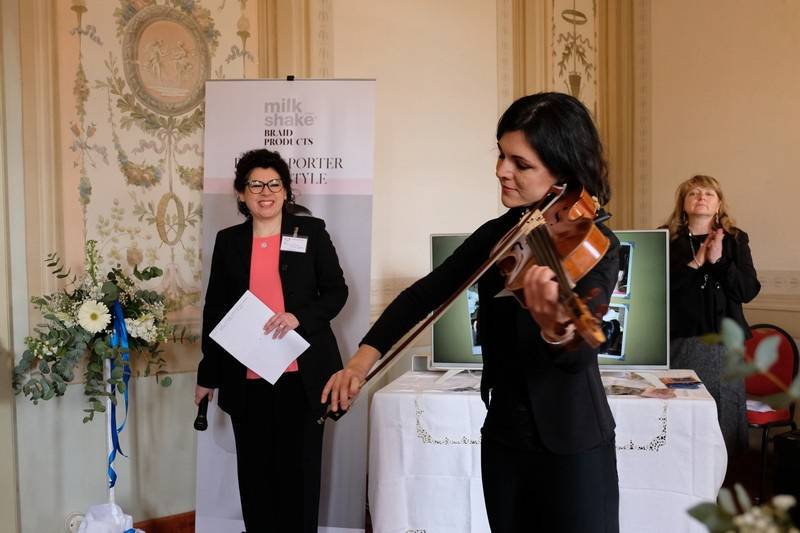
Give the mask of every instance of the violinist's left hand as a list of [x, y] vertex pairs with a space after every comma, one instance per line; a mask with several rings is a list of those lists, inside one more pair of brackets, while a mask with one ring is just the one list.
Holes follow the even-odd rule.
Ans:
[[565, 331], [564, 324], [568, 322], [568, 317], [563, 307], [558, 300], [558, 284], [555, 280], [555, 274], [549, 267], [536, 265], [529, 268], [524, 277], [524, 293], [526, 306], [532, 317], [540, 326], [543, 336], [554, 341], [564, 342], [574, 334], [574, 326], [570, 323]]
[[282, 312], [273, 315], [265, 324], [263, 328], [265, 334], [269, 334], [273, 332], [273, 338], [277, 339], [281, 339], [290, 331], [298, 327], [299, 325], [299, 321], [292, 313]]

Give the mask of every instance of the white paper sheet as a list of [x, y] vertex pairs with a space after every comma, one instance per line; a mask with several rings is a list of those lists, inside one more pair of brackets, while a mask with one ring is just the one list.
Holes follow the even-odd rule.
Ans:
[[776, 410], [767, 404], [757, 400], [747, 399], [746, 402], [746, 408], [748, 411], [761, 412], [772, 412]]
[[209, 336], [239, 361], [273, 385], [288, 366], [293, 361], [309, 347], [309, 343], [293, 330], [288, 332], [282, 339], [273, 339], [273, 332], [267, 335], [263, 331], [263, 326], [275, 313], [252, 293], [248, 289], [211, 332]]

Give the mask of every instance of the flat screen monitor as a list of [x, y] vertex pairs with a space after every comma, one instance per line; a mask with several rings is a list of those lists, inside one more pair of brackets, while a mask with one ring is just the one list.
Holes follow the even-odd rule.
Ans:
[[[608, 340], [602, 347], [597, 361], [602, 369], [665, 369], [669, 367], [668, 254], [669, 237], [667, 230], [628, 230], [615, 232], [621, 244], [619, 276], [608, 309], [602, 319], [602, 326]], [[482, 369], [481, 348], [477, 338], [476, 321], [479, 303], [476, 285], [472, 286], [457, 298], [451, 306], [433, 326], [430, 368], [443, 370]], [[464, 240], [469, 234], [438, 234], [431, 236], [431, 268], [438, 267]]]

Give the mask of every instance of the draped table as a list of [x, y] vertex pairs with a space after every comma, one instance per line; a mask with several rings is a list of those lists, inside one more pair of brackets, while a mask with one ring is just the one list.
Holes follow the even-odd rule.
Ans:
[[[369, 504], [375, 533], [489, 533], [482, 492], [480, 460], [481, 429], [486, 411], [479, 394], [479, 376], [461, 374], [437, 383], [440, 373], [410, 371], [375, 393], [372, 400], [370, 421]], [[697, 502], [714, 500], [724, 478], [727, 458], [713, 399], [702, 386], [697, 389], [678, 389], [676, 398], [666, 400], [626, 396], [608, 396], [617, 426], [616, 439], [620, 494], [620, 524], [622, 532], [674, 533], [707, 531], [703, 526], [689, 517], [686, 510]], [[647, 372], [646, 377], [652, 381], [663, 375], [679, 377], [693, 374], [687, 370]]]

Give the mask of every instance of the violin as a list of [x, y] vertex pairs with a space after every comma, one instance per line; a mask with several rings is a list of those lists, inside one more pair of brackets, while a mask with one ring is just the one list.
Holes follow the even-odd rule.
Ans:
[[523, 291], [523, 282], [526, 271], [533, 265], [547, 266], [554, 271], [558, 285], [558, 299], [566, 311], [568, 318], [567, 323], [562, 324], [560, 334], [564, 334], [568, 323], [573, 324], [578, 335], [592, 347], [598, 347], [606, 340], [600, 326], [600, 320], [590, 312], [586, 304], [572, 290], [577, 282], [597, 264], [610, 247], [610, 241], [595, 225], [594, 220], [599, 206], [583, 187], [563, 185], [552, 187], [539, 204], [545, 206], [527, 212], [522, 219], [498, 244], [492, 252], [493, 257], [498, 249], [505, 248], [496, 260], [499, 269], [506, 279], [505, 288], [515, 296], [522, 306], [526, 307]]
[[[600, 319], [591, 314], [585, 302], [572, 291], [576, 283], [598, 263], [610, 246], [610, 241], [593, 223], [600, 205], [581, 185], [557, 185], [552, 187], [536, 207], [526, 211], [521, 220], [502, 237], [481, 266], [429, 316], [406, 334], [392, 350], [375, 365], [365, 378], [362, 387], [387, 370], [389, 364], [413, 342], [425, 328], [437, 320], [464, 291], [473, 284], [496, 263], [506, 279], [505, 287], [526, 307], [523, 291], [524, 275], [532, 265], [548, 266], [555, 272], [559, 288], [559, 301], [567, 312], [568, 322], [560, 326], [565, 330], [569, 323], [573, 324], [578, 335], [567, 347], [577, 344], [582, 339], [595, 348], [607, 340], [600, 327]], [[348, 411], [342, 410], [334, 412], [329, 410], [316, 421], [321, 425], [327, 417], [336, 421]]]

